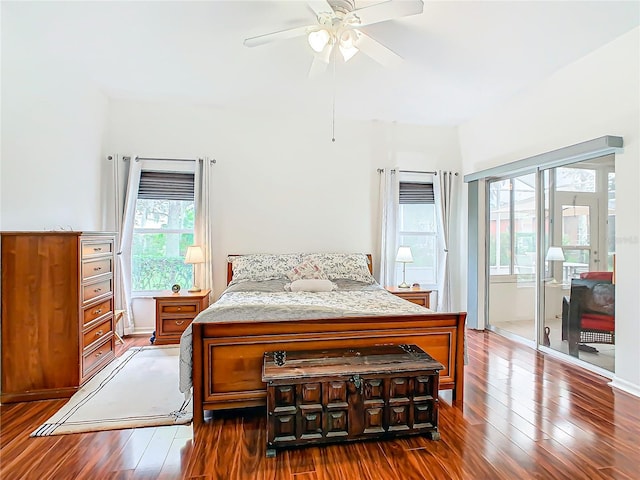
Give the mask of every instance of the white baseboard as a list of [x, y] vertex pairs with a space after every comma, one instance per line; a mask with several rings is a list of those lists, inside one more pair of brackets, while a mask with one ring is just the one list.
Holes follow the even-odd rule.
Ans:
[[615, 389], [618, 389], [634, 396], [640, 397], [640, 386], [619, 378], [615, 376], [609, 384], [611, 386]]

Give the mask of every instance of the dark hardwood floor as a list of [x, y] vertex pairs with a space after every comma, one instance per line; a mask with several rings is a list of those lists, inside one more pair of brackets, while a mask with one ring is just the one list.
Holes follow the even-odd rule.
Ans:
[[[28, 435], [66, 402], [62, 401], [45, 401], [4, 405], [0, 408], [0, 478], [8, 480], [21, 479], [288, 479], [292, 480], [381, 479], [640, 479], [640, 399], [612, 389], [606, 379], [541, 354], [489, 332], [468, 331], [469, 364], [466, 369], [464, 404], [462, 409], [450, 405], [450, 392], [441, 392], [439, 425], [441, 441], [433, 441], [420, 437], [303, 448], [280, 451], [275, 458], [265, 458], [265, 409], [231, 412], [216, 415], [195, 431], [189, 426], [145, 428], [37, 438]], [[147, 338], [127, 339], [126, 347], [149, 343]]]

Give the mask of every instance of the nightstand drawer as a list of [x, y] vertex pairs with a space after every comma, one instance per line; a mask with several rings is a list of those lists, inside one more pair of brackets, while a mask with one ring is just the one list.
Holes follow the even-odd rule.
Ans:
[[386, 290], [400, 298], [421, 306], [426, 308], [430, 308], [430, 298], [431, 290], [423, 290], [419, 287], [404, 288], [394, 287], [385, 287]]
[[418, 305], [428, 308], [429, 306], [429, 294], [398, 294], [398, 296], [406, 300]]
[[160, 333], [163, 334], [176, 335], [180, 336], [191, 322], [194, 318], [164, 318], [161, 320]]
[[177, 314], [194, 315], [199, 312], [199, 302], [194, 302], [192, 303], [160, 303], [159, 306], [161, 315], [166, 314]]

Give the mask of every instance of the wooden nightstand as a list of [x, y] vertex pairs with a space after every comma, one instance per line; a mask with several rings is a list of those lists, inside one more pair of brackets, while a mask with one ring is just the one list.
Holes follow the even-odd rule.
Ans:
[[160, 295], [154, 297], [156, 302], [156, 318], [155, 323], [156, 329], [150, 341], [158, 345], [174, 344], [178, 344], [181, 336], [184, 331], [198, 314], [209, 306], [209, 298], [210, 290], [206, 289], [198, 292], [184, 292], [174, 293], [170, 291], [164, 292]]
[[431, 290], [425, 290], [420, 287], [403, 288], [395, 287], [385, 287], [386, 290], [395, 295], [399, 297], [426, 308], [430, 308], [430, 298]]

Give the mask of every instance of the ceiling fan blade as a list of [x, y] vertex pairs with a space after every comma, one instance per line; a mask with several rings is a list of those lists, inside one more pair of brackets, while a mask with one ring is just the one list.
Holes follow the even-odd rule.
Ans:
[[322, 61], [315, 56], [309, 70], [308, 77], [311, 78], [315, 78], [323, 73], [327, 70], [328, 64]]
[[308, 0], [308, 3], [312, 10], [315, 12], [316, 16], [320, 16], [322, 14], [328, 14], [333, 15], [334, 11], [330, 4], [325, 0]]
[[354, 10], [345, 17], [345, 21], [350, 21], [359, 26], [365, 26], [397, 18], [419, 14], [423, 12], [424, 4], [422, 0], [388, 0], [384, 2], [359, 9]]
[[397, 54], [358, 29], [358, 38], [355, 45], [360, 51], [385, 67], [395, 67], [402, 63], [403, 59]]
[[248, 47], [253, 47], [276, 41], [288, 39], [306, 35], [312, 26], [308, 26], [297, 27], [289, 29], [270, 33], [248, 38], [243, 41], [244, 45]]

